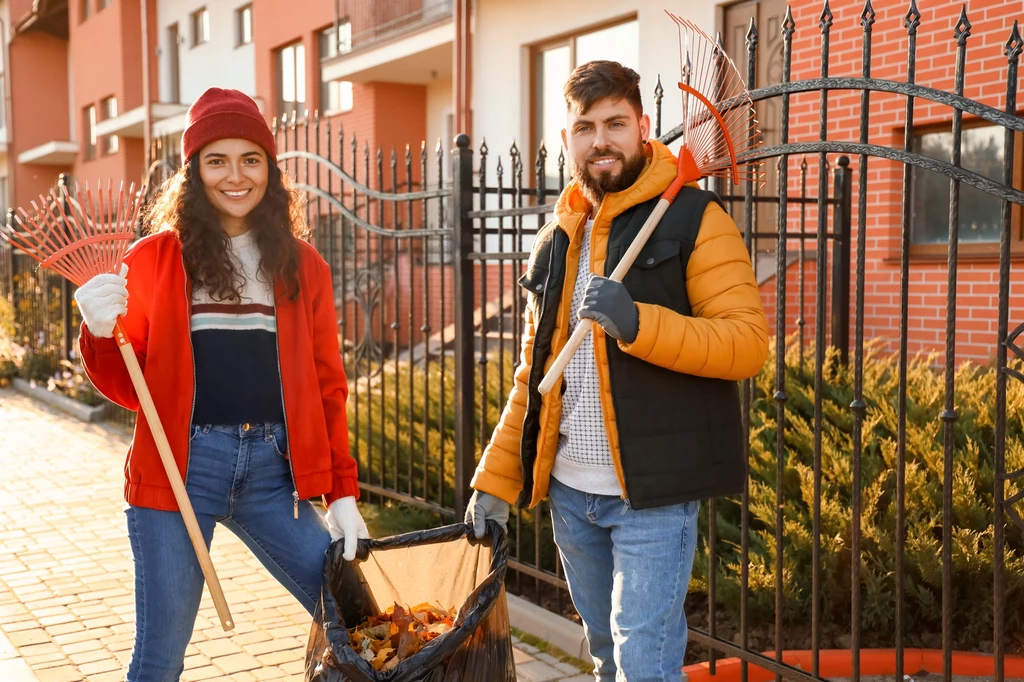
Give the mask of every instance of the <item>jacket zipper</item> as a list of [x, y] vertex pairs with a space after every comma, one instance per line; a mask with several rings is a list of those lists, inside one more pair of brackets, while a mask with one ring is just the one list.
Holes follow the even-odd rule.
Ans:
[[192, 300], [187, 271], [183, 255], [182, 257], [182, 266], [185, 277], [186, 311], [187, 323], [187, 335], [190, 351], [193, 379], [192, 402], [188, 424], [185, 473], [183, 484], [187, 482], [187, 478], [190, 464], [191, 444], [191, 431], [196, 399], [196, 386], [197, 380], [195, 367], [194, 348], [191, 337]]
[[283, 387], [283, 378], [281, 369], [280, 352], [280, 326], [278, 316], [278, 308], [275, 300], [274, 310], [276, 334], [275, 343], [277, 358], [277, 369], [278, 371], [282, 410], [284, 417], [285, 440], [287, 453], [286, 457], [289, 467], [290, 474], [293, 485], [293, 519], [298, 519], [299, 496], [297, 490], [297, 483], [295, 477], [292, 456], [291, 445], [288, 441], [287, 413]]

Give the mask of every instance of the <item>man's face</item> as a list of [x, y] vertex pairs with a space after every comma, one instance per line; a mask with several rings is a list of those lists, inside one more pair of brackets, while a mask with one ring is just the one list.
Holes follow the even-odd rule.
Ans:
[[643, 142], [648, 138], [650, 123], [647, 114], [639, 117], [626, 99], [605, 98], [596, 102], [584, 113], [569, 111], [567, 115], [567, 128], [562, 131], [562, 138], [570, 159], [573, 175], [585, 197], [596, 211], [605, 194], [625, 190], [633, 184], [642, 172], [645, 162]]

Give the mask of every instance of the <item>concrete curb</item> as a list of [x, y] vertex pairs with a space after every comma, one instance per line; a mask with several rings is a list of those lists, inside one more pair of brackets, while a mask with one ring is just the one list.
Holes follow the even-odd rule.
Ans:
[[30, 382], [19, 378], [14, 378], [12, 382], [14, 388], [20, 392], [87, 423], [95, 423], [103, 420], [107, 411], [107, 405], [92, 407], [62, 395], [52, 392], [41, 386], [32, 386]]
[[582, 626], [510, 593], [507, 597], [509, 614], [511, 625], [556, 647], [573, 657], [586, 661], [590, 660], [589, 650]]

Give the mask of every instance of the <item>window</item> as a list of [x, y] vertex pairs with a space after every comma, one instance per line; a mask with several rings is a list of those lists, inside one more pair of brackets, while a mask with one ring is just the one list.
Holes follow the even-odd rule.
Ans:
[[561, 131], [565, 126], [566, 108], [563, 93], [563, 88], [571, 73], [577, 66], [596, 59], [604, 59], [616, 61], [635, 70], [639, 70], [639, 33], [637, 20], [633, 19], [622, 23], [601, 27], [572, 35], [537, 46], [533, 51], [534, 87], [534, 101], [532, 127], [532, 137], [535, 142], [530, 148], [535, 152], [542, 140], [548, 153], [548, 187], [557, 187], [557, 166], [551, 161], [556, 158], [561, 147]]
[[[911, 185], [911, 238], [916, 254], [933, 254], [945, 256], [948, 246], [950, 179], [943, 174], [913, 166]], [[959, 205], [959, 239], [966, 252], [998, 252], [1002, 221], [1003, 201], [971, 185], [961, 183]], [[1004, 170], [1004, 127], [996, 125], [983, 125], [963, 128], [961, 143], [961, 165], [965, 169], [1002, 183]], [[952, 156], [953, 135], [948, 129], [917, 133], [913, 141], [913, 152], [947, 162]], [[1015, 247], [1024, 245], [1020, 207], [1013, 207], [1011, 215], [1011, 232]], [[1018, 162], [1013, 174], [1013, 187], [1022, 188], [1021, 174], [1024, 164]], [[1017, 135], [1014, 159], [1021, 159], [1021, 135]]]
[[95, 129], [97, 118], [96, 106], [87, 106], [83, 111], [83, 133], [82, 137], [84, 148], [84, 156], [86, 160], [92, 160], [96, 158], [97, 144], [97, 139]]
[[277, 59], [278, 81], [279, 92], [278, 117], [287, 115], [290, 120], [297, 115], [303, 115], [306, 103], [305, 47], [301, 41], [278, 50]]
[[[320, 105], [323, 110], [328, 112], [347, 111], [353, 109], [353, 87], [350, 81], [330, 81], [324, 82], [321, 77], [321, 98]], [[333, 25], [320, 32], [320, 62], [351, 51], [351, 23], [346, 21], [339, 24], [336, 29]]]
[[80, 21], [85, 21], [92, 17], [93, 11], [93, 0], [81, 0], [80, 7]]
[[194, 47], [207, 43], [210, 36], [210, 27], [209, 14], [207, 9], [204, 7], [191, 14], [191, 46]]
[[237, 33], [236, 46], [238, 47], [251, 44], [253, 39], [252, 10], [252, 5], [247, 5], [236, 9], [236, 35]]
[[[101, 102], [102, 120], [108, 120], [117, 117], [118, 113], [117, 106], [117, 100], [113, 96], [105, 99]], [[119, 139], [117, 135], [107, 135], [102, 142], [102, 152], [104, 155], [115, 154], [119, 149]]]
[[106, 8], [111, 4], [111, 0], [97, 0], [98, 6], [98, 11], [100, 11]]

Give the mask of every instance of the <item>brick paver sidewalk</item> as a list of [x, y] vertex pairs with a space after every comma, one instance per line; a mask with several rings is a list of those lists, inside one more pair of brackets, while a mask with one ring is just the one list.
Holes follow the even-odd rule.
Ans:
[[[106, 426], [82, 424], [10, 390], [0, 388], [0, 679], [4, 682], [112, 682], [122, 679], [130, 654], [134, 630], [133, 569], [124, 523], [122, 491], [123, 456], [128, 438]], [[304, 652], [310, 617], [231, 533], [218, 527], [211, 553], [237, 625], [229, 634], [220, 629], [212, 602], [205, 593], [182, 680], [218, 679], [245, 682], [256, 680], [302, 679]], [[522, 682], [584, 682], [593, 678], [569, 672], [570, 668], [517, 642], [516, 659]]]

